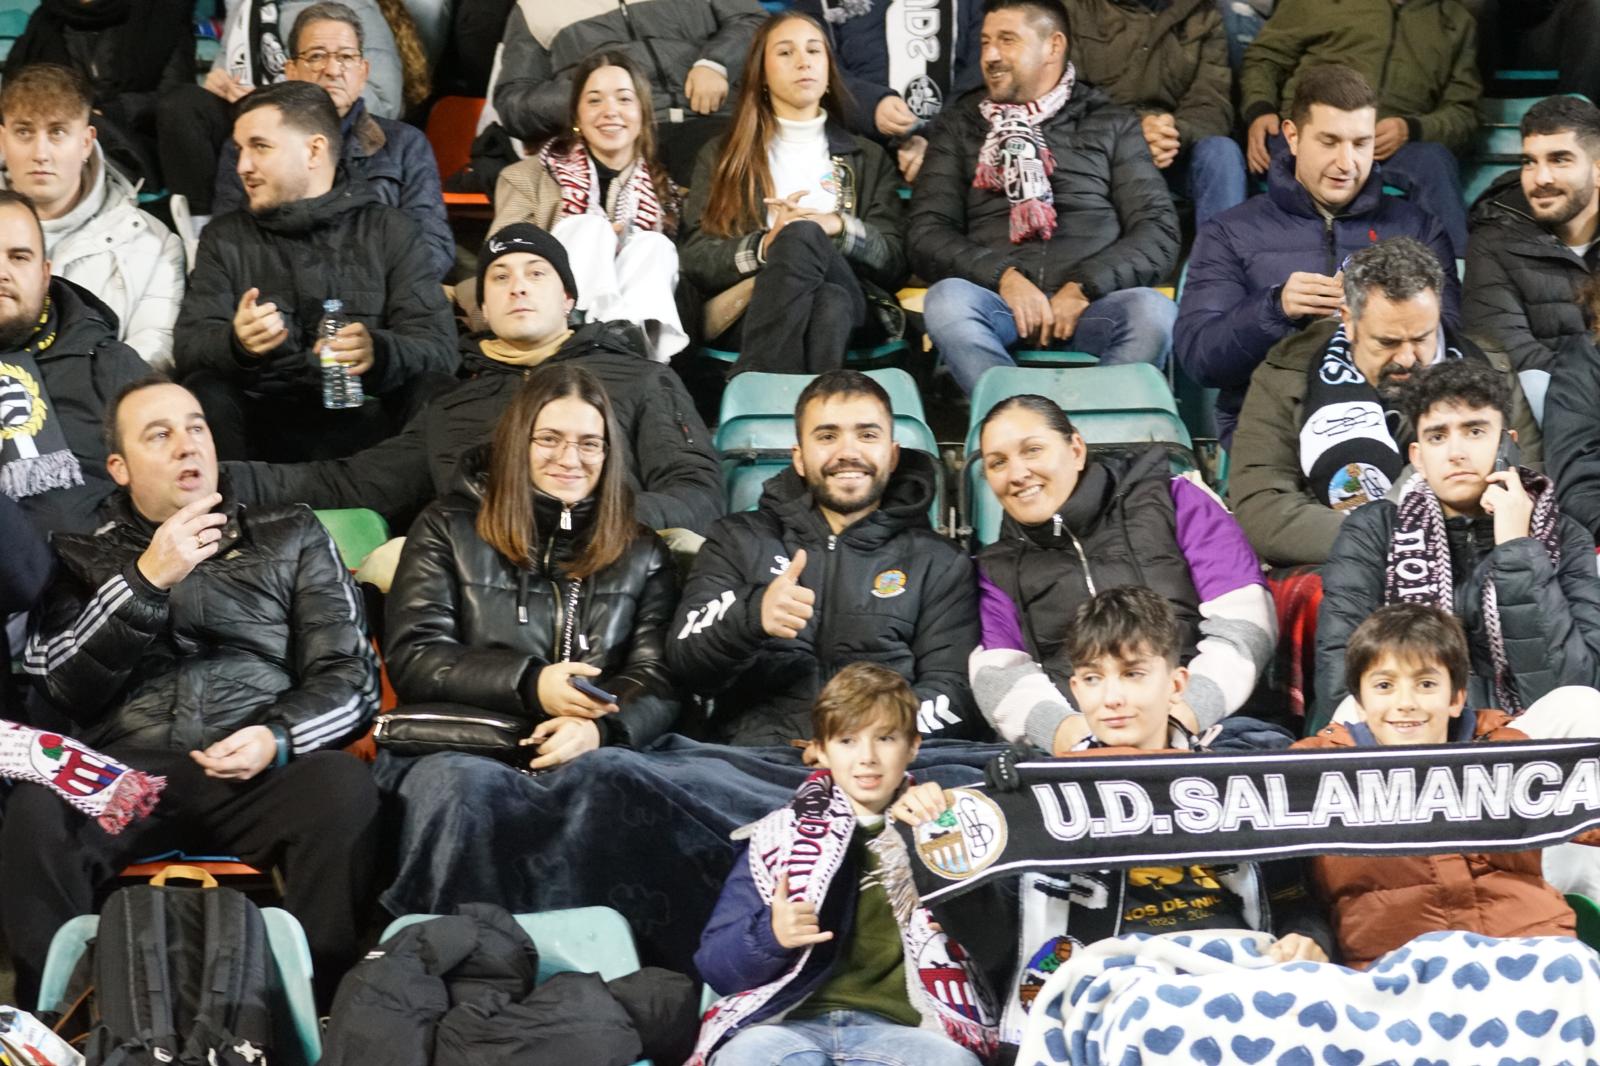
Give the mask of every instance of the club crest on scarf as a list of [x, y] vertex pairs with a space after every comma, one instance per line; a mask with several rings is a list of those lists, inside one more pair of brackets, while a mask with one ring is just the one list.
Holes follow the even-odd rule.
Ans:
[[1056, 220], [1050, 177], [1055, 168], [1055, 160], [1039, 127], [1059, 112], [1070, 98], [1075, 77], [1075, 67], [1069, 62], [1059, 83], [1039, 98], [1021, 105], [985, 100], [979, 104], [979, 111], [990, 125], [980, 151], [972, 187], [1005, 193], [1011, 205], [1010, 238], [1013, 244], [1035, 237], [1047, 239], [1053, 236]]
[[953, 789], [948, 792], [950, 806], [939, 818], [919, 825], [915, 832], [917, 853], [927, 867], [947, 880], [962, 880], [971, 877], [985, 869], [1004, 851], [1007, 835], [1006, 818], [993, 800], [979, 792], [967, 789]]

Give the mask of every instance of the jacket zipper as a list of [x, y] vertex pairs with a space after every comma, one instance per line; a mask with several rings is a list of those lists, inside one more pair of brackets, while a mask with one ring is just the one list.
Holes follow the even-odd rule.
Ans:
[[1336, 218], [1332, 214], [1324, 216], [1324, 232], [1327, 255], [1327, 276], [1332, 277], [1336, 274], [1338, 269], [1337, 256], [1337, 245], [1335, 228]]
[[[831, 606], [834, 601], [834, 578], [836, 569], [834, 558], [838, 539], [836, 534], [829, 534], [824, 561], [825, 570], [824, 579], [821, 585], [824, 598], [824, 610], [817, 631], [815, 650], [824, 655], [831, 646], [827, 638], [828, 622], [831, 616]], [[832, 675], [831, 660], [819, 658], [824, 678]]]
[[1074, 546], [1083, 568], [1085, 584], [1090, 597], [1097, 595], [1097, 590], [1090, 571], [1089, 562], [1080, 541], [1069, 529], [1065, 529], [1064, 524], [1059, 514], [1054, 516], [1054, 526], [1057, 537], [1064, 531]]

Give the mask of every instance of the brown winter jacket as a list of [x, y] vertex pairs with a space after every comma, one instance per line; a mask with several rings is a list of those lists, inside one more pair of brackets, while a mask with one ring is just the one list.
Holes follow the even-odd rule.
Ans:
[[[1468, 931], [1491, 937], [1575, 935], [1575, 915], [1560, 893], [1543, 879], [1540, 850], [1512, 852], [1399, 856], [1394, 857], [1322, 856], [1309, 860], [1313, 890], [1326, 902], [1344, 965], [1360, 969], [1425, 932], [1448, 930]], [[1530, 739], [1525, 733], [1506, 724], [1512, 719], [1502, 711], [1478, 711], [1474, 740], [1515, 741]], [[1357, 746], [1346, 725], [1336, 723], [1293, 745], [1297, 749], [1347, 748]], [[1600, 832], [1591, 831], [1575, 839], [1581, 843], [1600, 843]]]

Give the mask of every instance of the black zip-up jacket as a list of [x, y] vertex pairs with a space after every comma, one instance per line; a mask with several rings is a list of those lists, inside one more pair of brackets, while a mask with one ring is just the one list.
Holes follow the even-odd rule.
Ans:
[[[345, 318], [366, 324], [373, 338], [374, 366], [361, 377], [366, 393], [383, 396], [423, 373], [454, 373], [458, 364], [454, 323], [424, 234], [406, 213], [381, 203], [364, 181], [348, 180], [342, 168], [331, 190], [321, 196], [290, 202], [257, 215], [241, 210], [214, 218], [202, 236], [175, 329], [174, 356], [179, 376], [207, 368], [251, 391], [264, 394], [304, 396], [309, 404], [320, 402], [320, 365], [312, 348], [325, 300], [341, 299]], [[250, 356], [234, 337], [233, 319], [241, 298], [250, 288], [259, 288], [258, 303], [275, 303], [289, 337], [278, 349], [261, 358]]]
[[[53, 557], [43, 535], [36, 529], [16, 502], [0, 492], [0, 543], [6, 546], [0, 554], [0, 651], [6, 662], [11, 661], [5, 624], [5, 620], [14, 613], [30, 609], [46, 588], [53, 573]], [[11, 718], [12, 679], [8, 670], [5, 677], [0, 677], [0, 718]]]
[[263, 725], [289, 741], [293, 755], [340, 746], [359, 736], [378, 707], [379, 682], [376, 658], [366, 634], [360, 598], [328, 532], [305, 506], [250, 512], [229, 500], [222, 509], [229, 515], [219, 550], [168, 591], [155, 588], [136, 565], [157, 527], [136, 512], [125, 495], [119, 498], [117, 520], [93, 535], [61, 534], [53, 539], [59, 574], [33, 618], [23, 665], [37, 689], [30, 716], [33, 723], [65, 729], [97, 748], [113, 744], [176, 750], [202, 749], [246, 726]]
[[1545, 403], [1543, 434], [1548, 474], [1555, 480], [1561, 510], [1589, 531], [1600, 545], [1600, 417], [1596, 417], [1596, 398], [1600, 396], [1600, 354], [1592, 341], [1573, 339], [1562, 347], [1569, 348], [1553, 365]]
[[[919, 728], [926, 737], [971, 738], [987, 734], [967, 686], [967, 657], [979, 640], [975, 577], [970, 560], [956, 545], [932, 531], [927, 520], [937, 472], [932, 459], [923, 453], [903, 450], [878, 509], [835, 536], [797, 473], [789, 468], [767, 482], [757, 511], [727, 516], [714, 526], [696, 560], [674, 622], [666, 656], [673, 673], [696, 691], [716, 699], [711, 731], [718, 740], [741, 745], [783, 744], [811, 736], [810, 709], [823, 684], [851, 661], [871, 661], [895, 670], [909, 681], [920, 699]], [[816, 591], [815, 613], [794, 641], [768, 637], [761, 626], [761, 599], [769, 583], [801, 548], [809, 557], [800, 584]]]
[[1592, 246], [1588, 256], [1580, 256], [1533, 219], [1516, 170], [1491, 185], [1473, 212], [1473, 227], [1468, 248], [1462, 312], [1467, 330], [1480, 344], [1505, 351], [1518, 371], [1534, 369], [1549, 371], [1591, 342], [1581, 296], [1600, 254]]
[[1179, 222], [1165, 181], [1153, 163], [1136, 114], [1114, 104], [1103, 91], [1079, 81], [1062, 110], [1040, 127], [1057, 163], [1050, 178], [1057, 222], [1050, 240], [1031, 239], [1015, 245], [1010, 240], [1010, 203], [1005, 193], [975, 188], [972, 180], [989, 126], [978, 109], [986, 90], [971, 92], [941, 114], [915, 186], [906, 233], [911, 269], [930, 283], [954, 276], [995, 291], [1005, 270], [1014, 266], [1048, 296], [1070, 282], [1078, 282], [1091, 300], [1125, 289], [1156, 284], [1175, 266], [1180, 248]]
[[[592, 526], [594, 503], [588, 500], [568, 509], [552, 497], [536, 496], [534, 520], [541, 559], [537, 571], [520, 568], [484, 541], [475, 529], [486, 483], [484, 451], [469, 456], [452, 492], [429, 506], [411, 527], [386, 606], [386, 660], [394, 688], [404, 703], [451, 702], [526, 720], [530, 727], [546, 717], [536, 698], [537, 673], [562, 658], [572, 585], [562, 568], [583, 549]], [[619, 713], [598, 720], [604, 742], [640, 747], [670, 729], [680, 710], [673, 683], [665, 668], [663, 644], [677, 599], [676, 572], [668, 550], [652, 531], [643, 528], [621, 558], [605, 570], [580, 582], [570, 656], [604, 671], [594, 682], [619, 697]]]
[[[240, 463], [228, 465], [236, 489], [251, 502], [306, 502], [317, 508], [369, 507], [384, 514], [393, 528], [403, 528], [425, 504], [449, 491], [464, 453], [492, 438], [495, 423], [533, 368], [513, 366], [482, 355], [479, 345], [482, 334], [461, 341], [464, 381], [430, 401], [397, 436], [346, 458], [295, 464]], [[719, 458], [692, 401], [678, 376], [667, 366], [650, 360], [633, 346], [626, 323], [586, 325], [542, 365], [575, 359], [604, 385], [624, 439], [629, 483], [635, 494], [635, 517], [654, 529], [681, 527], [704, 533], [725, 508]]]

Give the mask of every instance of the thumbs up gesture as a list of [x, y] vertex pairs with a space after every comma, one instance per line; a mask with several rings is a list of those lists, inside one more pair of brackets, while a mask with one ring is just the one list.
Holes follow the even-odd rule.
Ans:
[[771, 907], [771, 926], [775, 938], [782, 947], [792, 950], [832, 940], [832, 931], [821, 931], [815, 906], [807, 901], [790, 901], [786, 875], [780, 875], [775, 885]]
[[795, 639], [814, 613], [815, 591], [797, 584], [808, 559], [804, 549], [795, 552], [785, 572], [772, 581], [763, 592], [761, 603], [761, 621], [764, 632], [770, 636], [785, 639]]

